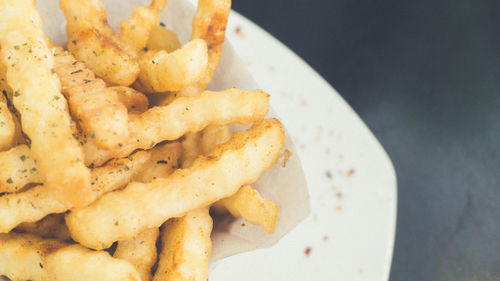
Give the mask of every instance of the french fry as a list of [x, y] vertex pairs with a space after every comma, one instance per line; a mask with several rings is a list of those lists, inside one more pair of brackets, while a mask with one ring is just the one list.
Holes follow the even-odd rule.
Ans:
[[140, 233], [134, 238], [130, 240], [119, 241], [116, 249], [113, 255], [114, 258], [127, 261], [138, 271], [142, 281], [148, 281], [152, 279], [151, 270], [157, 260], [157, 251], [156, 244], [159, 234], [159, 228], [150, 228]]
[[224, 91], [216, 92], [206, 91], [198, 97], [187, 97], [179, 98], [166, 106], [154, 107], [140, 115], [130, 117], [130, 130], [132, 137], [130, 141], [122, 145], [119, 149], [111, 150], [99, 149], [90, 139], [84, 140], [85, 164], [99, 166], [111, 158], [124, 157], [137, 149], [148, 149], [154, 147], [157, 143], [167, 140], [175, 140], [189, 132], [197, 132], [209, 125], [224, 125], [232, 123], [248, 124], [261, 119], [267, 114], [269, 95], [260, 90], [246, 91], [232, 88]]
[[187, 168], [191, 166], [194, 161], [198, 156], [202, 154], [201, 152], [200, 141], [200, 134], [197, 132], [190, 132], [185, 135], [184, 134], [184, 138], [181, 143], [182, 145], [183, 150], [182, 159], [182, 166], [183, 168]]
[[129, 19], [120, 22], [117, 38], [120, 47], [128, 53], [137, 55], [137, 53], [145, 47], [150, 36], [150, 33], [158, 23], [159, 19], [159, 15], [165, 7], [167, 3], [167, 0], [152, 0], [151, 5], [147, 7], [138, 7], [133, 10], [132, 15]]
[[198, 81], [202, 76], [207, 68], [208, 62], [207, 45], [204, 40], [198, 39], [193, 39], [180, 48], [170, 53], [164, 50], [154, 51], [148, 51], [143, 54], [139, 61], [140, 72], [139, 77], [141, 81], [142, 85], [148, 85], [156, 92], [177, 91], [186, 87]]
[[20, 224], [15, 229], [16, 232], [20, 232], [32, 234], [44, 238], [54, 238], [63, 241], [70, 240], [71, 238], [68, 230], [66, 226], [63, 214], [51, 214], [36, 222], [28, 223], [28, 222]]
[[239, 191], [230, 197], [222, 199], [215, 204], [218, 206], [222, 206], [228, 210], [233, 217], [242, 217], [252, 224], [261, 225], [266, 232], [273, 233], [279, 216], [279, 209], [276, 203], [261, 196], [258, 191], [249, 185], [245, 185], [239, 189]]
[[210, 151], [218, 145], [222, 144], [226, 142], [231, 138], [231, 134], [229, 126], [207, 126], [202, 132], [200, 143], [202, 153], [205, 154], [209, 153]]
[[10, 115], [10, 117], [6, 117], [7, 119], [11, 119], [14, 125], [14, 137], [9, 147], [5, 146], [3, 150], [6, 148], [10, 148], [16, 145], [25, 143], [24, 136], [22, 132], [21, 125], [19, 119], [19, 115], [12, 103], [13, 93], [12, 89], [7, 81], [6, 72], [6, 68], [4, 64], [0, 62], [0, 103], [6, 102], [5, 103], [9, 109], [10, 113], [6, 111], [1, 113], [0, 115], [4, 114], [5, 115]]
[[139, 70], [137, 60], [119, 47], [113, 31], [108, 25], [106, 19], [107, 13], [100, 0], [61, 0], [60, 5], [65, 15], [67, 21], [66, 30], [68, 37], [68, 41], [67, 48], [78, 60], [82, 60], [92, 71], [109, 83], [127, 86], [136, 80]]
[[75, 206], [80, 207], [88, 203], [88, 195], [90, 191], [90, 171], [84, 166], [82, 150], [73, 136], [74, 126], [69, 115], [66, 101], [60, 91], [60, 84], [54, 70], [53, 55], [43, 41], [45, 37], [42, 31], [40, 17], [31, 0], [23, 0], [15, 1], [0, 1], [0, 31], [1, 59], [7, 69], [7, 81], [14, 91], [13, 102], [16, 108], [20, 112], [23, 130], [30, 138], [32, 154], [37, 163], [42, 179], [48, 189], [55, 189], [59, 200], [69, 202]]
[[179, 160], [181, 156], [182, 152], [182, 148], [179, 142], [172, 142], [159, 146], [155, 147], [151, 152], [151, 156], [148, 162], [143, 169], [136, 174], [132, 180], [132, 181], [143, 182], [150, 182], [154, 179], [162, 177], [166, 177], [172, 173], [175, 169], [179, 168]]
[[140, 114], [146, 111], [149, 106], [149, 102], [147, 97], [143, 94], [131, 88], [123, 86], [117, 86], [109, 88], [116, 93], [120, 102], [126, 107], [129, 113], [134, 114]]
[[[223, 198], [228, 197], [237, 192], [242, 185], [254, 182], [262, 172], [270, 168], [277, 160], [284, 145], [284, 131], [280, 122], [275, 119], [267, 119], [252, 126], [252, 128], [244, 132], [235, 133], [230, 141], [216, 148], [209, 155], [198, 158], [189, 169], [179, 169], [168, 177], [154, 180], [150, 183], [130, 183], [125, 189], [105, 195], [88, 207], [70, 212], [66, 217], [66, 222], [74, 240], [89, 248], [98, 249], [106, 248], [115, 241], [131, 239], [141, 231], [148, 228], [157, 227], [170, 218], [183, 216], [189, 211], [209, 205]], [[106, 216], [100, 215], [106, 212]]]
[[[35, 222], [52, 213], [62, 213], [74, 207], [68, 202], [60, 202], [52, 189], [39, 185], [20, 193], [8, 194], [0, 197], [0, 233], [4, 233], [8, 232], [21, 223], [26, 222]], [[115, 160], [102, 167], [93, 169], [91, 177], [92, 181], [91, 185], [92, 189], [87, 199], [92, 202], [104, 194], [122, 187], [126, 185], [138, 171], [141, 171], [149, 159], [151, 152], [139, 151], [126, 158]]]
[[55, 240], [50, 240], [42, 239], [32, 235], [24, 234], [9, 233], [0, 235], [0, 272], [9, 278], [14, 281], [25, 280], [50, 281], [64, 281], [68, 280], [77, 281], [99, 280], [106, 281], [141, 281], [140, 277], [136, 270], [127, 262], [112, 258], [105, 252], [98, 252], [89, 250], [79, 245], [71, 245]]
[[180, 42], [176, 33], [169, 29], [164, 26], [165, 25], [159, 24], [161, 25], [155, 25], [151, 30], [145, 47], [149, 50], [165, 50], [168, 54], [180, 48], [181, 46]]
[[92, 136], [96, 145], [105, 149], [112, 149], [118, 147], [118, 143], [130, 137], [128, 129], [128, 114], [127, 109], [115, 88], [108, 88], [103, 80], [95, 77], [94, 73], [87, 68], [83, 62], [75, 59], [69, 52], [62, 50], [61, 47], [51, 43], [55, 51], [55, 70], [61, 82], [62, 92], [67, 99], [73, 116], [85, 133]]
[[157, 270], [152, 281], [170, 281], [179, 280], [202, 281], [208, 280], [208, 261], [212, 246], [212, 242], [210, 237], [212, 229], [212, 219], [209, 214], [207, 206], [189, 212], [184, 216], [180, 218], [173, 218], [166, 222], [162, 228], [161, 234], [162, 244]]
[[3, 94], [0, 94], [0, 151], [8, 150], [12, 146], [15, 141], [16, 135], [16, 130], [14, 120], [12, 114], [9, 109], [6, 98]]
[[179, 91], [177, 96], [197, 96], [208, 86], [218, 65], [225, 37], [225, 34], [229, 13], [231, 9], [231, 0], [198, 0], [198, 6], [192, 25], [192, 33], [191, 40], [199, 39], [203, 39], [206, 43], [208, 47], [208, 63], [207, 68], [201, 78], [195, 83]]
[[11, 193], [16, 192], [23, 188], [26, 185], [30, 183], [41, 183], [41, 178], [35, 162], [27, 145], [20, 145], [0, 153], [0, 193]]

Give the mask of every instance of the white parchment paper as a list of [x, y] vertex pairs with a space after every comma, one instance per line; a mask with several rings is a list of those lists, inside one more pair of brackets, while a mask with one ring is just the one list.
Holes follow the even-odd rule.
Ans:
[[[243, 220], [227, 218], [216, 222], [213, 234], [213, 247], [211, 262], [236, 254], [256, 249], [272, 246], [304, 219], [309, 215], [309, 195], [301, 164], [294, 147], [291, 138], [287, 135], [285, 147], [293, 153], [284, 169], [281, 165], [281, 161], [268, 171], [253, 185], [266, 197], [278, 203], [280, 210], [280, 218], [274, 234], [267, 234], [259, 227], [246, 223], [242, 226]], [[259, 88], [227, 41], [224, 46], [220, 63], [210, 88], [214, 90], [221, 90], [233, 87], [249, 90]], [[184, 0], [170, 0], [165, 11], [161, 15], [160, 20], [177, 33], [182, 43], [188, 42], [191, 34], [191, 24], [196, 8]], [[66, 41], [65, 26], [66, 21], [57, 0], [38, 0], [37, 6], [43, 18], [45, 31], [51, 39], [60, 44], [65, 46]], [[134, 7], [142, 5], [149, 5], [149, 1], [141, 0], [105, 0], [104, 3], [108, 10], [108, 21], [116, 29], [120, 20], [124, 19], [129, 17]], [[277, 117], [271, 110], [269, 117]]]

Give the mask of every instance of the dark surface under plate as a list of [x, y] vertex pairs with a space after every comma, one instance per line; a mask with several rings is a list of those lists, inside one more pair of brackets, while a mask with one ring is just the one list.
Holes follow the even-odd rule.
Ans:
[[335, 0], [306, 1], [302, 0], [259, 0], [251, 1], [233, 0], [233, 7], [278, 38], [307, 61], [334, 86], [357, 112], [375, 134], [390, 155], [398, 174], [398, 211], [397, 230], [391, 280], [500, 280], [500, 1], [447, 0], [423, 1], [395, 0], [383, 1]]

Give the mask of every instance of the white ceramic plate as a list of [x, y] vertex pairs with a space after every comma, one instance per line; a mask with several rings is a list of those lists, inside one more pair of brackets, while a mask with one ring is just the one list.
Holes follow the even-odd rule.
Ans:
[[211, 275], [210, 280], [218, 281], [231, 280], [350, 280], [388, 280], [392, 257], [396, 220], [397, 188], [395, 172], [391, 162], [383, 148], [363, 122], [336, 91], [309, 66], [289, 49], [263, 30], [236, 12], [232, 12], [227, 34], [230, 41], [262, 89], [271, 94], [271, 104], [294, 139], [303, 164], [311, 195], [311, 216], [275, 246], [269, 249], [260, 250], [231, 257], [220, 262]]

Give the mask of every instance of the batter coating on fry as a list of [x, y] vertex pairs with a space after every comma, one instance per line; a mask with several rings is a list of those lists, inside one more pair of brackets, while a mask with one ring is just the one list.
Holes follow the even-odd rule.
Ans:
[[[267, 119], [254, 125], [251, 129], [243, 132], [235, 133], [230, 141], [217, 147], [213, 152], [206, 156], [202, 156], [196, 160], [190, 168], [177, 170], [168, 177], [154, 180], [150, 183], [131, 183], [123, 190], [107, 194], [86, 208], [73, 211], [66, 216], [66, 221], [72, 237], [81, 244], [94, 249], [103, 249], [118, 240], [130, 239], [146, 228], [157, 227], [170, 218], [183, 216], [188, 211], [209, 205], [221, 199], [236, 193], [241, 186], [256, 181], [262, 172], [270, 168], [277, 160], [284, 145], [284, 130], [280, 122], [275, 119]], [[106, 213], [105, 217], [100, 215]]]
[[47, 188], [57, 190], [58, 199], [63, 202], [68, 202], [77, 207], [85, 206], [88, 202], [87, 198], [90, 191], [90, 172], [83, 163], [83, 152], [74, 137], [74, 125], [70, 117], [65, 99], [60, 90], [60, 83], [54, 69], [53, 55], [45, 43], [45, 35], [43, 34], [41, 20], [32, 0], [0, 1], [0, 42], [1, 48], [0, 57], [7, 70], [7, 81], [14, 91], [13, 98], [13, 103], [20, 114], [24, 133], [30, 138], [32, 154], [37, 163], [41, 177]]
[[29, 280], [40, 281], [87, 281], [91, 280], [112, 281], [141, 281], [140, 277], [136, 270], [127, 262], [112, 258], [107, 252], [98, 252], [89, 250], [79, 245], [71, 245], [55, 240], [45, 240], [29, 234], [20, 234], [10, 233], [0, 235], [0, 273], [8, 277], [13, 281]]

